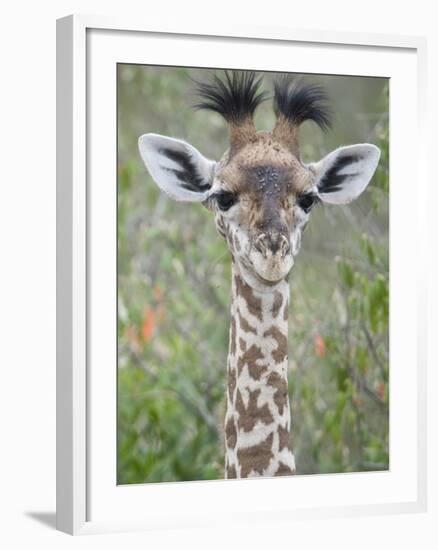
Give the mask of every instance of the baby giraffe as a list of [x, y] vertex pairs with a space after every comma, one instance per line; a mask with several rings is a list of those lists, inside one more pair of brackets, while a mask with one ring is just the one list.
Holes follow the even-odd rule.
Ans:
[[273, 131], [257, 131], [253, 121], [254, 110], [268, 97], [259, 90], [261, 81], [251, 72], [225, 72], [222, 79], [215, 75], [210, 82], [198, 83], [199, 108], [213, 110], [228, 122], [230, 146], [218, 162], [207, 159], [195, 147], [181, 140], [154, 134], [145, 134], [139, 138], [140, 154], [156, 184], [174, 200], [200, 202], [213, 213], [218, 231], [226, 240], [232, 257], [232, 291], [225, 420], [225, 478], [290, 475], [296, 472], [292, 448], [290, 405], [288, 395], [288, 349], [289, 273], [300, 248], [301, 237], [315, 203], [347, 204], [359, 196], [372, 178], [380, 157], [380, 150], [370, 143], [339, 147], [318, 162], [304, 165], [300, 157], [298, 129], [305, 120], [312, 120], [324, 130], [331, 125], [326, 93], [320, 86], [296, 82], [287, 77], [274, 82], [274, 107], [277, 119]]

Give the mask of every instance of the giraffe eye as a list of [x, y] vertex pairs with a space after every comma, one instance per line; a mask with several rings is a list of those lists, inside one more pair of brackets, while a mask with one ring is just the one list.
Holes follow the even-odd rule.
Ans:
[[316, 198], [314, 195], [309, 193], [310, 194], [305, 194], [298, 197], [297, 202], [298, 206], [307, 213], [310, 211], [315, 202]]
[[218, 205], [221, 210], [225, 211], [227, 210], [236, 203], [237, 199], [236, 195], [233, 193], [223, 191], [225, 192], [218, 193], [216, 196], [216, 200]]

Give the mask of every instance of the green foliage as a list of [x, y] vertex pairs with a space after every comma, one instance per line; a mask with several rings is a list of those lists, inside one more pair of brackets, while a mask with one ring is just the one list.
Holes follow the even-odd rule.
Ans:
[[[215, 114], [191, 110], [190, 77], [200, 78], [202, 71], [183, 69], [120, 65], [118, 79], [119, 162], [118, 177], [118, 480], [119, 484], [220, 478], [223, 474], [222, 423], [224, 414], [225, 376], [229, 321], [230, 261], [225, 242], [217, 235], [211, 215], [199, 205], [175, 203], [160, 193], [139, 160], [137, 137], [148, 131], [185, 138], [207, 155], [218, 159], [227, 146], [227, 128]], [[388, 468], [388, 279], [388, 165], [387, 84], [381, 79], [337, 77], [318, 77], [329, 88], [337, 114], [336, 131], [325, 137], [310, 124], [302, 129], [303, 155], [314, 161], [340, 144], [370, 141], [382, 147], [382, 159], [377, 173], [365, 195], [350, 207], [319, 207], [312, 215], [291, 280], [290, 377], [294, 445], [299, 473], [320, 473], [383, 469]], [[272, 127], [273, 113], [266, 103], [256, 118], [259, 128]]]
[[[323, 282], [317, 270], [317, 281], [313, 281], [316, 265], [305, 267], [302, 272], [308, 274], [299, 278], [300, 286], [294, 292], [308, 293], [307, 314], [318, 319], [312, 331], [314, 353], [309, 352], [311, 346], [309, 342], [296, 369], [290, 376], [293, 392], [292, 401], [298, 469], [302, 473], [383, 470], [388, 468], [389, 460], [389, 393], [388, 334], [389, 312], [388, 219], [388, 135], [384, 112], [375, 129], [375, 143], [382, 149], [382, 155], [378, 170], [364, 198], [360, 200], [359, 216], [350, 217], [356, 223], [369, 217], [373, 224], [364, 226], [365, 232], [350, 232], [351, 238], [343, 253], [335, 257], [336, 276], [332, 282], [332, 292], [326, 295], [327, 302], [322, 305], [320, 288], [316, 296], [314, 289]], [[309, 325], [303, 313], [303, 331], [292, 326], [291, 341], [305, 341]], [[300, 284], [312, 276], [311, 285]], [[387, 99], [387, 88], [382, 92]], [[368, 207], [362, 206], [368, 198]]]

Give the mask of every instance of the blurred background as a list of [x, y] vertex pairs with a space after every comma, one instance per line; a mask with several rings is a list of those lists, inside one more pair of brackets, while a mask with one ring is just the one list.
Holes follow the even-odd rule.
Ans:
[[[225, 242], [217, 234], [211, 214], [199, 204], [175, 203], [160, 192], [145, 169], [138, 152], [137, 141], [140, 134], [152, 132], [186, 139], [206, 156], [218, 160], [227, 147], [227, 125], [214, 113], [193, 110], [192, 79], [206, 79], [211, 70], [118, 64], [118, 484], [215, 479], [223, 478], [222, 422], [225, 410], [226, 359], [228, 346], [230, 277], [230, 259]], [[298, 474], [388, 470], [389, 399], [389, 264], [388, 83], [386, 79], [344, 76], [302, 75], [306, 80], [323, 84], [330, 96], [335, 116], [333, 130], [324, 135], [311, 121], [304, 124], [300, 132], [303, 161], [316, 161], [338, 146], [370, 141], [382, 149], [381, 161], [370, 186], [359, 200], [348, 206], [318, 205], [313, 211], [291, 278], [289, 362], [289, 388], [292, 408], [293, 442]], [[256, 114], [257, 129], [272, 129], [274, 122], [272, 106], [268, 100]], [[264, 86], [269, 90], [274, 73], [264, 73]]]

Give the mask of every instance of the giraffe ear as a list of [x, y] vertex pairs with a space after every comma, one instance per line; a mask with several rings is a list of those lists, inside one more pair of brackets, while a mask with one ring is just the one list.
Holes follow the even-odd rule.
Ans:
[[318, 194], [322, 201], [334, 204], [345, 204], [349, 203], [358, 197], [365, 189], [369, 183], [377, 167], [380, 156], [380, 152], [379, 148], [371, 144], [358, 144], [349, 146], [341, 147], [332, 152], [317, 163], [312, 165], [317, 177], [316, 184], [318, 190]]
[[202, 202], [207, 198], [214, 179], [215, 162], [206, 158], [196, 149], [188, 143], [181, 140], [154, 134], [144, 134], [139, 139], [139, 148], [140, 154], [149, 172], [159, 187], [173, 199], [180, 201]]

